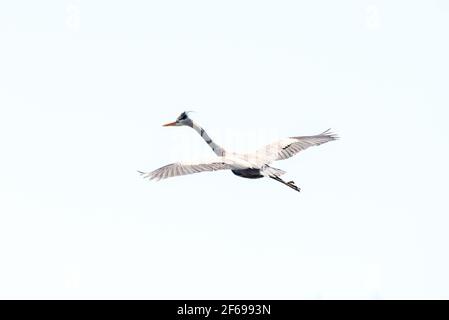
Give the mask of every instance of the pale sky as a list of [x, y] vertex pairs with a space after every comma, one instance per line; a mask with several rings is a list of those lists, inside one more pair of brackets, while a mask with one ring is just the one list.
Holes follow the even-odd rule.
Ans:
[[[183, 299], [250, 298], [255, 299], [376, 298], [449, 298], [449, 204], [449, 149], [447, 128], [449, 117], [449, 3], [441, 1], [54, 1], [5, 1], [0, 4], [0, 298], [172, 298]], [[173, 120], [184, 110], [196, 110], [191, 116], [220, 144], [231, 149], [254, 149], [279, 137], [317, 134], [331, 127], [342, 139], [307, 150], [274, 166], [285, 170], [302, 190], [300, 194], [274, 181], [241, 179], [228, 172], [203, 173], [156, 182], [143, 180], [135, 170], [149, 171], [189, 157], [214, 157], [202, 139], [190, 128], [164, 128], [160, 125]]]

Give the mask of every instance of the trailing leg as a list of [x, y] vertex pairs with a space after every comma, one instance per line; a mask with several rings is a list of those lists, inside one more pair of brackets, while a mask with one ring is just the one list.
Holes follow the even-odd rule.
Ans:
[[286, 182], [279, 177], [277, 176], [271, 176], [269, 177], [295, 190], [296, 191], [300, 192], [300, 188], [296, 186], [294, 182], [292, 181]]

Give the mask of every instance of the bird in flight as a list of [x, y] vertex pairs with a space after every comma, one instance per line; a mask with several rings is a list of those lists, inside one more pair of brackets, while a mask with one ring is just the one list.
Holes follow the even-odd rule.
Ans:
[[145, 178], [153, 179], [157, 181], [171, 177], [209, 171], [224, 170], [230, 170], [236, 175], [243, 178], [256, 179], [266, 177], [277, 181], [299, 192], [300, 188], [292, 181], [285, 181], [280, 177], [287, 172], [270, 166], [274, 161], [287, 159], [304, 150], [312, 146], [317, 146], [330, 141], [338, 139], [337, 135], [332, 133], [329, 129], [318, 135], [293, 137], [282, 139], [266, 146], [252, 153], [241, 154], [225, 150], [211, 139], [203, 128], [196, 123], [189, 117], [188, 112], [183, 112], [175, 121], [164, 125], [165, 127], [176, 126], [185, 126], [190, 127], [198, 133], [215, 153], [216, 157], [208, 161], [204, 161], [200, 163], [175, 163], [164, 166], [151, 172], [138, 172]]

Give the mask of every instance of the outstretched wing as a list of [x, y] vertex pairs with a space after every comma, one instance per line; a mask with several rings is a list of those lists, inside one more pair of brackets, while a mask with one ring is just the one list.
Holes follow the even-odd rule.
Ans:
[[223, 170], [228, 169], [232, 169], [232, 165], [228, 163], [223, 158], [223, 162], [218, 158], [212, 162], [198, 163], [194, 164], [180, 163], [175, 163], [164, 166], [151, 172], [138, 172], [145, 178], [154, 179], [158, 181], [164, 179], [177, 176], [185, 175], [202, 172], [209, 171]]
[[299, 152], [308, 148], [312, 146], [317, 146], [327, 142], [332, 141], [338, 139], [338, 135], [334, 134], [329, 129], [318, 135], [308, 136], [304, 136], [294, 137], [283, 139], [268, 145], [256, 151], [255, 155], [259, 160], [268, 164], [274, 161], [287, 159], [291, 157]]

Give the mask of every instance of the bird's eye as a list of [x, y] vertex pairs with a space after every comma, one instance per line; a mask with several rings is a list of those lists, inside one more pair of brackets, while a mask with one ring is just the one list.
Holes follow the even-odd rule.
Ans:
[[181, 115], [178, 119], [179, 120], [185, 120], [187, 117], [188, 116], [184, 113], [182, 114]]

